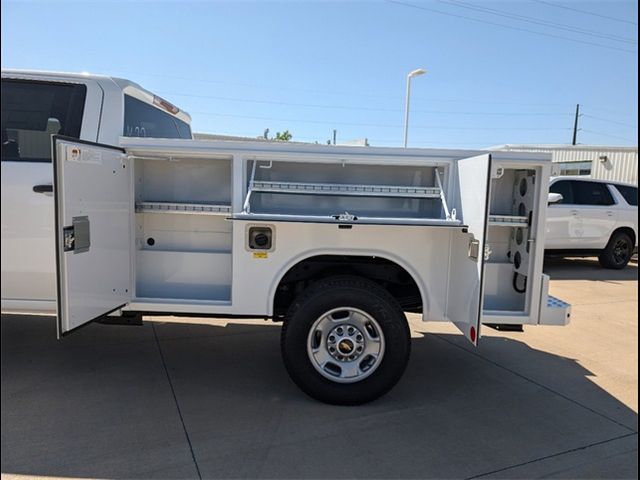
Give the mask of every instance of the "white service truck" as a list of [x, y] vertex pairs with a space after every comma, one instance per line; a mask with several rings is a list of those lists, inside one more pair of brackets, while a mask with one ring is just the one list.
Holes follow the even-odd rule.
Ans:
[[[405, 312], [419, 312], [425, 321], [452, 321], [473, 345], [478, 343], [481, 325], [564, 325], [569, 321], [570, 306], [548, 294], [548, 277], [542, 273], [546, 207], [551, 164], [549, 155], [529, 153], [329, 146], [262, 142], [207, 141], [122, 137], [113, 145], [56, 134], [51, 138], [54, 178], [57, 327], [61, 337], [93, 320], [129, 312], [236, 317], [264, 317], [283, 322], [281, 346], [285, 366], [297, 386], [316, 399], [335, 404], [361, 404], [383, 395], [400, 379], [410, 355], [410, 336]], [[3, 276], [3, 311], [21, 311], [10, 298], [5, 304], [5, 281]], [[5, 227], [3, 204], [3, 243]]]

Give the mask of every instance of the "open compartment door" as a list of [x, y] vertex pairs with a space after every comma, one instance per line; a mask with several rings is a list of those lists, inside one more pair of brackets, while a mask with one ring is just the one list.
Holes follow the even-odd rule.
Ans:
[[95, 319], [119, 309], [131, 301], [131, 190], [129, 161], [120, 148], [92, 143], [66, 137], [52, 136], [56, 229], [57, 295], [57, 328], [59, 337]]
[[477, 344], [482, 313], [485, 252], [489, 209], [490, 187], [491, 155], [487, 154], [459, 160], [457, 164], [457, 181], [454, 202], [456, 213], [466, 227], [465, 231], [452, 231], [449, 279], [447, 293], [447, 316], [473, 344]]

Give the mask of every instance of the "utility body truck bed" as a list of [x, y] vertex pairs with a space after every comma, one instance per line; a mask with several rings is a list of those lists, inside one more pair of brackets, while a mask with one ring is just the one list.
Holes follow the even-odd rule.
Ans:
[[56, 215], [58, 335], [62, 336], [99, 317], [130, 312], [269, 317], [284, 321], [282, 347], [285, 364], [294, 381], [313, 397], [332, 403], [351, 404], [372, 400], [389, 390], [401, 376], [409, 356], [409, 335], [403, 311], [421, 312], [425, 321], [452, 321], [474, 345], [479, 341], [481, 324], [564, 325], [569, 321], [570, 306], [548, 295], [548, 278], [542, 272], [546, 207], [551, 156], [531, 153], [323, 146], [280, 143], [121, 138], [117, 147], [54, 135], [53, 156]]

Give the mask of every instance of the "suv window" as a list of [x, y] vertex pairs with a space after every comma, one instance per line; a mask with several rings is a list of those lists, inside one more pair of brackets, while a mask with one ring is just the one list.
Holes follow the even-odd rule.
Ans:
[[549, 190], [552, 193], [558, 193], [563, 196], [563, 200], [558, 203], [567, 204], [573, 204], [573, 191], [571, 185], [572, 182], [567, 180], [560, 180], [550, 185]]
[[2, 161], [18, 161], [51, 162], [51, 135], [58, 134], [79, 138], [83, 116], [86, 93], [86, 86], [81, 84], [70, 84], [23, 80], [3, 79], [1, 83], [1, 153]]
[[636, 187], [620, 185], [614, 185], [614, 186], [624, 198], [628, 204], [634, 206], [638, 206], [638, 188]]
[[191, 130], [188, 124], [173, 116], [151, 105], [129, 95], [125, 95], [124, 126], [123, 135], [127, 137], [177, 138], [191, 139]]
[[574, 203], [580, 205], [600, 205], [605, 206], [615, 204], [614, 200], [606, 184], [596, 182], [580, 181], [572, 181], [572, 186], [574, 199]]

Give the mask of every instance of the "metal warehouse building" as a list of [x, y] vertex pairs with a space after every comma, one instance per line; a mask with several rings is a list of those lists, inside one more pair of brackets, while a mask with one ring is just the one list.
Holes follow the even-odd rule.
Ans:
[[634, 184], [638, 185], [638, 147], [633, 147], [578, 145], [523, 145], [508, 144], [492, 147], [488, 150], [552, 153], [552, 159], [560, 169], [561, 175], [585, 175], [593, 178]]

